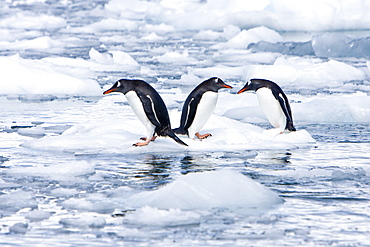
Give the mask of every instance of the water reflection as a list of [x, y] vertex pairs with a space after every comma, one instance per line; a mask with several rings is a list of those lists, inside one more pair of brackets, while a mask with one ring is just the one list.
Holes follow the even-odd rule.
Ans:
[[124, 180], [127, 185], [133, 188], [144, 190], [152, 190], [171, 182], [180, 176], [192, 173], [216, 170], [221, 169], [245, 169], [243, 173], [253, 178], [258, 178], [260, 172], [260, 168], [272, 170], [290, 169], [292, 153], [285, 151], [246, 151], [242, 152], [224, 152], [202, 153], [192, 152], [166, 155], [162, 154], [145, 154], [117, 156], [115, 158], [109, 157], [109, 163], [104, 164], [114, 170], [118, 168], [117, 172], [120, 178]]

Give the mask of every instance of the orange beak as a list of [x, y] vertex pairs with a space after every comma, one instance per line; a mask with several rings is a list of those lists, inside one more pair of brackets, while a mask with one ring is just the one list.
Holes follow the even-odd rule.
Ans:
[[233, 87], [226, 84], [221, 86], [225, 88], [230, 88], [231, 89]]
[[103, 95], [111, 93], [116, 91], [116, 88], [112, 89], [110, 89], [102, 93], [105, 94]]
[[238, 94], [242, 93], [247, 90], [246, 89], [246, 88], [243, 88], [236, 93]]

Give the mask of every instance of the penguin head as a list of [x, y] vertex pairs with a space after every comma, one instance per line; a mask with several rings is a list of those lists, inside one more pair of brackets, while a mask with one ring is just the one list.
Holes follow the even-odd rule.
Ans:
[[243, 88], [242, 88], [236, 93], [238, 94], [242, 93], [246, 91], [254, 91], [258, 90], [261, 86], [259, 82], [261, 80], [257, 79], [252, 79], [250, 80], [245, 84]]
[[132, 85], [132, 80], [120, 79], [109, 89], [102, 93], [104, 94], [108, 94], [114, 92], [119, 92], [125, 94], [132, 89], [131, 83]]
[[202, 84], [206, 84], [208, 89], [208, 90], [217, 92], [219, 89], [224, 88], [232, 88], [231, 86], [224, 83], [221, 78], [215, 77], [213, 77], [203, 82]]

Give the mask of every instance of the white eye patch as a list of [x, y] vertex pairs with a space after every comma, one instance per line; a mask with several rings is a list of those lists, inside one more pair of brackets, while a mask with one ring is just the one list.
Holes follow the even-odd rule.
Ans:
[[120, 87], [121, 85], [121, 84], [118, 80], [117, 82], [117, 87]]

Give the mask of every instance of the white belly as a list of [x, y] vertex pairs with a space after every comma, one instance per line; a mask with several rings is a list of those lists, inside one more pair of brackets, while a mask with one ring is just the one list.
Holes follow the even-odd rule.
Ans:
[[208, 92], [204, 93], [198, 105], [196, 113], [193, 121], [191, 126], [188, 129], [190, 139], [194, 137], [195, 133], [199, 132], [208, 120], [209, 118], [212, 114], [214, 110], [217, 103], [218, 97], [218, 93], [214, 92]]
[[132, 109], [136, 115], [145, 127], [146, 127], [147, 131], [147, 137], [150, 138], [153, 136], [155, 127], [149, 120], [146, 115], [141, 101], [140, 99], [134, 91], [129, 91], [129, 92], [125, 94], [126, 98]]
[[256, 91], [256, 92], [259, 104], [264, 114], [267, 118], [272, 126], [281, 130], [282, 132], [285, 128], [286, 124], [286, 117], [279, 103], [275, 98], [272, 93], [270, 89], [265, 88], [261, 88]]

